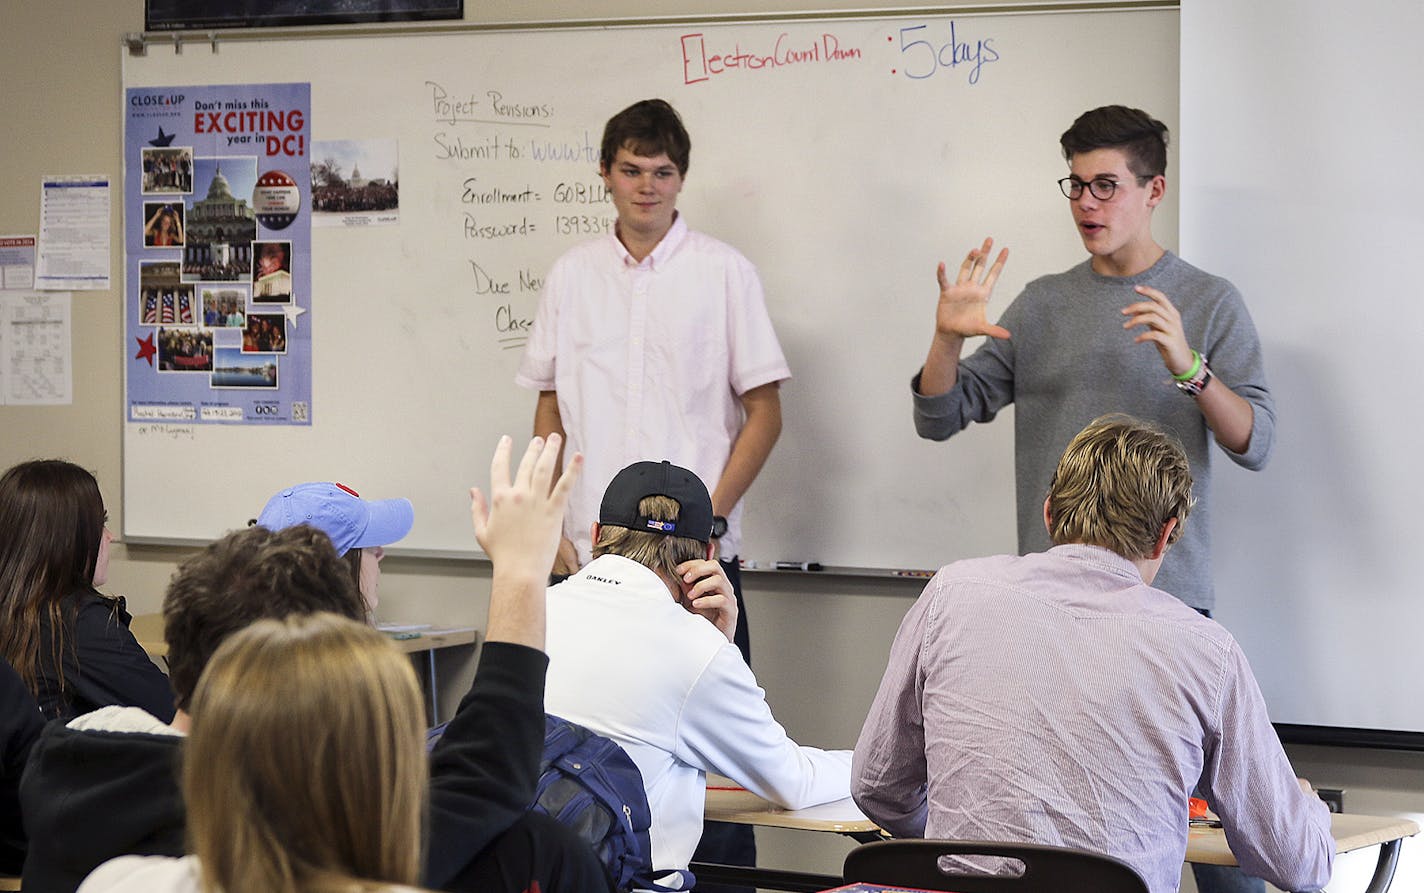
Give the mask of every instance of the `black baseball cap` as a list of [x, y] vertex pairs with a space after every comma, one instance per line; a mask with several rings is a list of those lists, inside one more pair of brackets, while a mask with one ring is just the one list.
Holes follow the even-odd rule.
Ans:
[[[714, 514], [708, 490], [695, 473], [666, 461], [661, 462], [643, 461], [626, 467], [616, 475], [605, 492], [600, 509], [599, 522], [657, 534], [690, 538], [705, 544], [710, 542]], [[679, 504], [679, 515], [677, 521], [665, 521], [649, 518], [639, 513], [638, 505], [643, 498], [654, 495], [668, 497]]]

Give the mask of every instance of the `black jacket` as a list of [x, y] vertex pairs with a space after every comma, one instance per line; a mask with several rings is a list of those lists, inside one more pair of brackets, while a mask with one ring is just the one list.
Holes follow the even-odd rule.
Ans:
[[[64, 692], [60, 690], [58, 673], [47, 648], [41, 648], [37, 698], [46, 717], [68, 719], [107, 705], [138, 706], [163, 722], [171, 722], [175, 712], [173, 694], [166, 675], [154, 665], [129, 629], [131, 617], [122, 598], [108, 598], [87, 587], [66, 599], [66, 609], [74, 609], [74, 624], [63, 651]], [[41, 622], [41, 642], [49, 642], [48, 623]]]
[[511, 643], [487, 642], [482, 647], [475, 680], [431, 755], [430, 819], [423, 885], [440, 891], [474, 890], [468, 876], [479, 853], [525, 814], [534, 800], [543, 748], [544, 726], [544, 690], [549, 657], [542, 651]]
[[25, 854], [26, 840], [21, 819], [19, 796], [20, 780], [33, 745], [40, 735], [44, 723], [36, 701], [17, 673], [4, 661], [0, 659], [0, 874], [19, 875]]
[[[178, 782], [183, 738], [149, 734], [73, 730], [56, 721], [47, 726], [35, 748], [21, 788], [23, 814], [33, 842], [24, 865], [25, 888], [48, 893], [72, 893], [89, 872], [108, 859], [125, 854], [183, 855], [185, 813]], [[535, 649], [493, 641], [482, 648], [475, 681], [431, 756], [430, 820], [424, 885], [441, 890], [471, 890], [467, 876], [478, 854], [527, 812], [537, 781], [544, 732], [543, 695], [548, 656]]]
[[165, 735], [68, 729], [61, 720], [48, 723], [33, 750], [20, 789], [22, 812], [31, 843], [24, 864], [24, 889], [57, 893], [73, 892], [90, 871], [106, 860], [124, 854], [183, 856], [185, 814], [178, 781], [183, 738]]

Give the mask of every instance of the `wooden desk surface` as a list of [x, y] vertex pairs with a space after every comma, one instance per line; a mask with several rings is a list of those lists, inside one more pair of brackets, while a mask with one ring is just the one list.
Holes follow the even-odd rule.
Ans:
[[850, 798], [799, 810], [784, 809], [738, 786], [729, 779], [708, 775], [705, 808], [705, 818], [709, 820], [802, 830], [827, 831], [846, 834], [877, 831], [877, 826], [863, 814]]
[[[1331, 814], [1331, 831], [1336, 843], [1336, 853], [1343, 853], [1418, 834], [1420, 830], [1418, 823], [1406, 819], [1354, 814]], [[1186, 862], [1225, 865], [1237, 865], [1236, 860], [1228, 848], [1223, 830], [1218, 828], [1193, 828], [1189, 830]]]
[[[838, 833], [858, 833], [876, 830], [876, 825], [866, 817], [850, 799], [801, 810], [785, 810], [723, 778], [709, 775], [705, 812], [706, 819], [735, 823]], [[1331, 814], [1331, 824], [1338, 854], [1418, 834], [1421, 829], [1417, 823], [1407, 819], [1351, 814]], [[1217, 828], [1190, 828], [1186, 856], [1186, 862], [1227, 865], [1237, 864], [1227, 845], [1224, 830]]]
[[[419, 631], [419, 635], [407, 638], [391, 638], [397, 648], [403, 652], [414, 653], [461, 645], [474, 644], [478, 638], [478, 629], [473, 627], [458, 627], [458, 628], [424, 629]], [[163, 634], [163, 619], [160, 613], [134, 615], [130, 628], [138, 642], [152, 658], [161, 658], [167, 655], [167, 646]]]

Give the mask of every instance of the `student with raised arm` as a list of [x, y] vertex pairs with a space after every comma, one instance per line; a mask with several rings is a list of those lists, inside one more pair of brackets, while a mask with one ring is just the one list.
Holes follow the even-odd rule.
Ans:
[[327, 612], [258, 621], [233, 635], [215, 652], [196, 689], [182, 780], [193, 854], [185, 857], [127, 855], [101, 865], [80, 887], [81, 893], [217, 893], [258, 889], [270, 893], [334, 893], [347, 890], [371, 893], [413, 893], [420, 867], [421, 818], [426, 780], [420, 691], [408, 659], [385, 637], [364, 623]]
[[[170, 584], [164, 601], [165, 637], [180, 714], [171, 726], [136, 708], [101, 710], [70, 724], [51, 723], [35, 746], [20, 790], [25, 824], [32, 836], [24, 873], [27, 887], [58, 893], [72, 890], [99, 864], [118, 855], [184, 856], [185, 802], [176, 782], [199, 678], [220, 645], [257, 620], [330, 612], [364, 623], [367, 611], [347, 561], [338, 557], [326, 533], [300, 523], [275, 532], [257, 525], [228, 535], [184, 563]], [[552, 818], [529, 812], [538, 776], [544, 729], [544, 591], [568, 494], [583, 462], [575, 455], [558, 486], [551, 486], [561, 443], [534, 439], [511, 477], [511, 443], [504, 437], [494, 454], [490, 497], [472, 491], [472, 522], [479, 542], [494, 563], [486, 637], [473, 683], [430, 758], [429, 816], [421, 884], [458, 893], [539, 888], [546, 893], [608, 889], [605, 872], [588, 845]]]

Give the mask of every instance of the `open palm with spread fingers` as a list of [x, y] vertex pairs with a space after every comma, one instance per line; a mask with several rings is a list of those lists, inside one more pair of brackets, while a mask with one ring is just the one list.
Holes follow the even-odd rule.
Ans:
[[970, 251], [959, 268], [955, 278], [951, 283], [945, 263], [941, 262], [937, 270], [940, 293], [936, 317], [937, 330], [940, 334], [964, 337], [986, 335], [1001, 339], [1010, 337], [1008, 330], [987, 321], [986, 307], [994, 286], [1006, 262], [1009, 249], [1002, 249], [991, 265], [989, 261], [993, 246], [993, 238], [986, 238], [981, 246]]
[[491, 462], [491, 494], [488, 500], [478, 488], [470, 489], [472, 520], [477, 539], [497, 571], [541, 578], [546, 576], [559, 543], [564, 512], [573, 484], [582, 468], [582, 454], [575, 454], [557, 482], [553, 481], [562, 440], [557, 433], [546, 438], [535, 437], [531, 441], [511, 478], [512, 441], [507, 435], [500, 439]]

